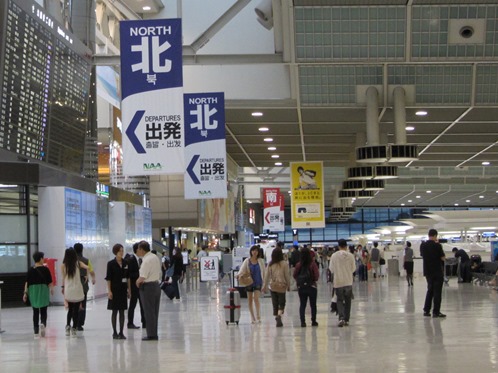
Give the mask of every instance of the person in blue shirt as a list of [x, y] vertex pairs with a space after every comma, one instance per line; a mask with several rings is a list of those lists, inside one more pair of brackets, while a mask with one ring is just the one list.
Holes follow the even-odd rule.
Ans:
[[260, 302], [259, 300], [261, 291], [263, 284], [263, 279], [265, 268], [264, 259], [259, 257], [259, 247], [255, 245], [250, 248], [250, 257], [245, 259], [240, 268], [239, 275], [245, 273], [250, 272], [253, 283], [246, 287], [248, 298], [248, 302], [251, 318], [253, 324], [261, 323], [260, 310]]

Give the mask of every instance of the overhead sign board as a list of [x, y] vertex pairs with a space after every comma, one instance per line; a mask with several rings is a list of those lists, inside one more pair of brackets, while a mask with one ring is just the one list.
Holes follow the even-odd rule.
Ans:
[[155, 20], [120, 21], [122, 104], [123, 138], [123, 175], [179, 174], [184, 172], [183, 87], [182, 62], [182, 39], [180, 19], [159, 19]]

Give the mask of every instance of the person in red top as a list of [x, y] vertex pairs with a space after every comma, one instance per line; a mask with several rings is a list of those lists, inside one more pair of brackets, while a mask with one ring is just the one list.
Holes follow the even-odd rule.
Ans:
[[317, 282], [319, 278], [319, 270], [315, 261], [314, 261], [308, 248], [303, 248], [301, 251], [301, 257], [294, 270], [293, 276], [296, 280], [300, 302], [300, 313], [301, 327], [306, 327], [305, 314], [308, 297], [310, 302], [312, 326], [319, 326], [316, 320], [317, 308], [316, 304], [317, 300]]

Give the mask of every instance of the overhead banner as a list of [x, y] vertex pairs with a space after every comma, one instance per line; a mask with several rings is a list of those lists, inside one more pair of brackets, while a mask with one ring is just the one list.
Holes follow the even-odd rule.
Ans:
[[182, 36], [180, 19], [157, 19], [159, 20], [120, 21], [122, 108], [123, 136], [123, 175], [179, 174], [184, 172], [183, 88], [182, 65]]
[[272, 232], [280, 232], [285, 230], [283, 215], [282, 213], [283, 211], [282, 207], [283, 199], [279, 188], [263, 188], [263, 202], [264, 212], [263, 217], [264, 223], [263, 228], [265, 231], [268, 230]]
[[203, 93], [199, 94], [184, 94], [185, 141], [185, 161], [186, 165], [184, 181], [184, 191], [185, 199], [200, 199], [227, 198], [226, 157], [225, 116], [224, 93]]
[[321, 228], [325, 227], [324, 199], [323, 186], [323, 162], [290, 162], [291, 178], [291, 208], [292, 228]]

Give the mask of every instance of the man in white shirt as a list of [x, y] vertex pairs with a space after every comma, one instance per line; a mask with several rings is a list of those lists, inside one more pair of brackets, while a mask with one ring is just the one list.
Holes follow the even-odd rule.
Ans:
[[141, 241], [138, 246], [137, 255], [142, 258], [142, 262], [139, 273], [140, 273], [139, 277], [136, 282], [136, 284], [140, 291], [140, 298], [144, 309], [144, 313], [146, 324], [146, 328], [147, 336], [143, 337], [142, 340], [158, 340], [158, 321], [161, 290], [159, 284], [161, 277], [161, 262], [159, 258], [150, 252], [150, 244], [146, 241]]
[[338, 326], [341, 327], [349, 325], [352, 295], [353, 274], [356, 270], [355, 259], [353, 255], [349, 252], [346, 240], [340, 239], [338, 243], [339, 245], [339, 250], [332, 255], [330, 262], [329, 269], [334, 276], [333, 279], [333, 285], [337, 299], [337, 307], [339, 318]]

